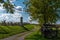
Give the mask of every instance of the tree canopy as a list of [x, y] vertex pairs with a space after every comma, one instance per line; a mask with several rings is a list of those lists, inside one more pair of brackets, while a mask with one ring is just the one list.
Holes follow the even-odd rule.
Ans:
[[41, 24], [48, 23], [54, 23], [60, 18], [58, 12], [57, 14], [57, 9], [60, 8], [60, 0], [25, 0], [24, 4], [26, 4], [26, 8], [27, 12], [31, 12], [29, 14], [31, 15], [34, 20], [39, 20], [37, 21]]
[[3, 3], [3, 7], [5, 8], [7, 12], [14, 13], [14, 5], [10, 3], [10, 1], [9, 0], [3, 1], [5, 0], [0, 0], [0, 3]]

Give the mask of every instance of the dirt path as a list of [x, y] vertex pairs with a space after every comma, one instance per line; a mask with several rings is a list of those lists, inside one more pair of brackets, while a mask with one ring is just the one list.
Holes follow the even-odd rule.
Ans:
[[24, 40], [25, 37], [33, 32], [34, 32], [40, 29], [38, 26], [37, 28], [35, 27], [34, 29], [25, 33], [21, 36], [19, 36], [13, 40]]
[[25, 33], [24, 32], [22, 36], [19, 36], [13, 40], [24, 40], [25, 37], [35, 31], [41, 29], [39, 28], [34, 28], [34, 29]]
[[18, 37], [15, 39], [13, 40], [24, 40], [24, 38], [28, 35], [32, 33], [32, 31], [29, 32], [25, 34], [20, 37]]
[[26, 36], [33, 32], [33, 30], [29, 31], [22, 33], [12, 36], [7, 38], [1, 39], [0, 40], [24, 40], [25, 36]]
[[15, 35], [11, 36], [7, 38], [1, 39], [0, 40], [24, 40], [25, 37], [35, 31], [39, 29], [40, 28], [34, 28], [34, 29], [30, 31], [26, 31], [26, 32]]

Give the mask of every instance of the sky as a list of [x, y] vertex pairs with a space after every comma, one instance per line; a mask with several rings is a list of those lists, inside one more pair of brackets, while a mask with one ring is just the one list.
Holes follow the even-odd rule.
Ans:
[[[20, 18], [22, 15], [23, 19], [24, 22], [29, 22], [30, 18], [29, 14], [24, 11], [23, 10], [25, 6], [24, 3], [23, 5], [24, 0], [11, 0], [9, 1], [13, 4], [15, 4], [15, 9], [14, 7], [15, 11], [14, 14], [6, 13], [6, 11], [3, 7], [3, 4], [0, 3], [1, 7], [0, 5], [0, 21], [6, 20], [6, 22], [11, 22], [9, 21], [14, 22], [20, 22]], [[5, 0], [5, 1], [6, 1], [7, 0]]]
[[[23, 17], [23, 21], [26, 22], [30, 22], [31, 19], [30, 18], [29, 14], [27, 12], [23, 11], [25, 6], [23, 3], [25, 0], [10, 0], [10, 2], [14, 5], [15, 3], [15, 9], [14, 7], [15, 11], [14, 14], [6, 13], [6, 11], [3, 7], [2, 5], [4, 4], [0, 4], [1, 5], [0, 8], [0, 22], [4, 20], [6, 20], [6, 22], [11, 22], [9, 21], [14, 22], [20, 22], [20, 17]], [[32, 23], [39, 23], [34, 21], [33, 21]], [[57, 20], [57, 24], [60, 24], [59, 20], [58, 22]], [[5, 1], [6, 1], [7, 0], [5, 0]]]
[[[13, 3], [17, 6], [22, 6], [23, 10], [24, 8], [26, 6], [22, 3], [26, 0], [17, 0]], [[24, 21], [28, 22], [29, 20], [29, 14], [23, 11], [23, 12], [19, 14], [22, 14]]]

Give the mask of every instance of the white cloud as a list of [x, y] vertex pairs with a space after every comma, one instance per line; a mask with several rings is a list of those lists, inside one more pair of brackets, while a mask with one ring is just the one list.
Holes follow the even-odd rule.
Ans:
[[5, 11], [5, 9], [3, 7], [3, 3], [0, 3], [0, 13]]
[[31, 24], [40, 24], [36, 21], [32, 21]]
[[[0, 21], [6, 20], [7, 22], [11, 21], [12, 22], [19, 22], [20, 21], [20, 17], [23, 15], [20, 14], [22, 11], [21, 12], [22, 8], [21, 6], [17, 6], [14, 8], [15, 10], [14, 14], [7, 13], [4, 11], [7, 11], [3, 8], [3, 4], [0, 4]], [[21, 10], [20, 11], [20, 9], [21, 9]]]
[[30, 15], [28, 18], [29, 21], [32, 20]]
[[[22, 17], [20, 15], [22, 14], [17, 14], [19, 13], [15, 14], [2, 14], [1, 13], [0, 18], [3, 18], [1, 20], [11, 21], [14, 22], [19, 22], [20, 21], [20, 17]], [[19, 21], [18, 21], [18, 20], [19, 20]]]
[[21, 17], [22, 15], [18, 13], [14, 13], [13, 16], [14, 17]]
[[29, 23], [34, 24], [38, 24], [38, 21], [36, 20], [32, 20], [32, 17], [30, 16], [28, 17]]
[[8, 0], [11, 2], [15, 2], [17, 0]]
[[15, 11], [19, 12], [23, 12], [23, 10], [22, 6], [16, 6], [15, 9]]

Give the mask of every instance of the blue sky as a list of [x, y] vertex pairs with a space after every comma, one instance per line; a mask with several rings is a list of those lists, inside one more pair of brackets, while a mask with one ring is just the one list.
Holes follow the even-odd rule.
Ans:
[[[17, 6], [22, 6], [23, 10], [25, 6], [24, 3], [23, 5], [24, 0], [17, 0], [13, 3]], [[25, 12], [23, 12], [19, 14], [23, 14], [22, 15], [24, 19], [24, 21], [30, 21], [28, 20], [29, 14]]]
[[[25, 22], [29, 22], [29, 18], [30, 18], [28, 13], [24, 12], [25, 11], [19, 12], [18, 11], [18, 10], [13, 13], [15, 14], [6, 13], [6, 10], [2, 8], [4, 6], [0, 6], [0, 10], [1, 8], [0, 13], [0, 21], [6, 20], [7, 21], [15, 21], [13, 22], [18, 21], [19, 23], [20, 19], [19, 18], [21, 15], [23, 18], [24, 23]], [[15, 8], [17, 8], [15, 10], [20, 8], [24, 9], [25, 5], [23, 4], [24, 0], [10, 0], [12, 4], [15, 4]], [[3, 5], [2, 3], [1, 5]], [[15, 16], [16, 16], [16, 17], [15, 18]], [[20, 16], [19, 16], [19, 15], [20, 15]]]
[[[10, 21], [15, 22], [19, 22], [21, 20], [19, 19], [22, 15], [23, 19], [24, 22], [29, 22], [30, 19], [31, 21], [29, 14], [23, 11], [21, 11], [17, 10], [21, 8], [24, 9], [25, 5], [22, 3], [26, 0], [10, 0], [12, 4], [15, 4], [15, 10], [14, 14], [6, 13], [6, 10], [2, 8], [4, 7], [2, 6], [0, 8], [0, 21], [6, 20], [8, 23]], [[60, 24], [59, 20], [58, 22], [57, 20], [57, 24]], [[34, 21], [33, 21], [33, 23], [38, 23]], [[4, 4], [0, 4], [2, 5]]]
[[[25, 6], [23, 3], [25, 0], [18, 0], [13, 3], [17, 6], [22, 6], [23, 9]], [[29, 14], [24, 12], [22, 13], [21, 13], [24, 19], [24, 21], [28, 22], [29, 21], [28, 16], [29, 18]], [[59, 20], [58, 22], [57, 20], [57, 24], [60, 24]], [[34, 23], [38, 23], [36, 22], [34, 21]]]
[[[25, 6], [23, 3], [25, 0], [18, 0], [13, 3], [17, 6], [22, 6], [23, 10]], [[27, 12], [23, 12], [21, 13], [24, 19], [24, 21], [28, 22], [30, 17], [29, 18], [29, 14]]]

